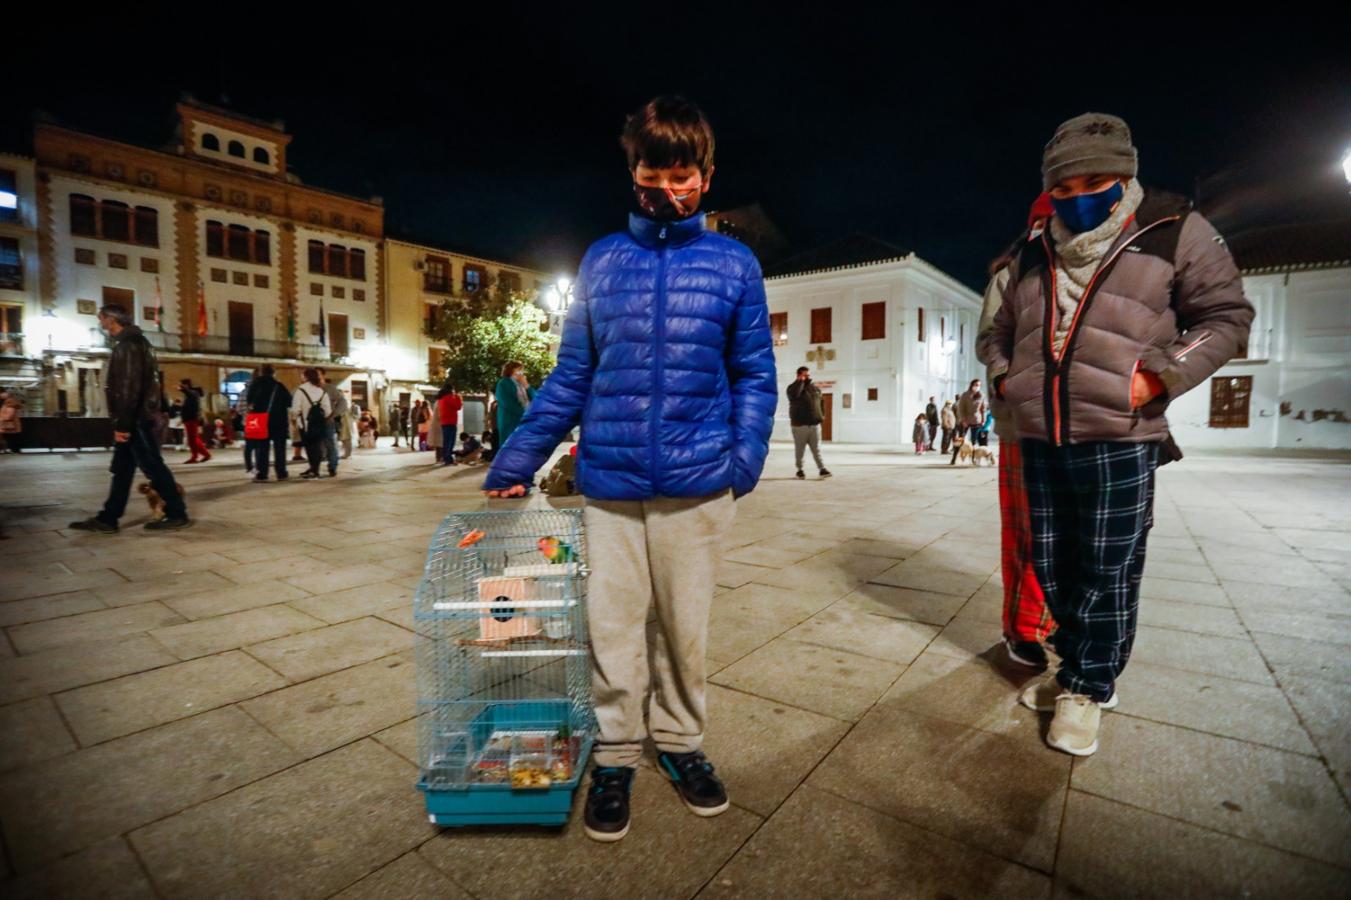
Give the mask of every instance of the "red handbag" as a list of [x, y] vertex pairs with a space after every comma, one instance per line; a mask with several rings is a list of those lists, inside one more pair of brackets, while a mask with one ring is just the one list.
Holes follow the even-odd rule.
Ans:
[[[269, 412], [248, 412], [245, 417], [244, 438], [264, 441], [270, 437], [269, 424]], [[275, 399], [276, 386], [269, 399], [268, 409], [271, 409], [272, 403]]]

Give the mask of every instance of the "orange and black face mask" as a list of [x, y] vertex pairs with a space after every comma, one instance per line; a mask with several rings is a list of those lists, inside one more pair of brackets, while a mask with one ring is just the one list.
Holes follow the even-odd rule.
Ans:
[[677, 191], [670, 188], [641, 186], [635, 183], [634, 190], [639, 208], [644, 216], [661, 221], [672, 221], [686, 218], [695, 214], [700, 204], [702, 195], [702, 185]]

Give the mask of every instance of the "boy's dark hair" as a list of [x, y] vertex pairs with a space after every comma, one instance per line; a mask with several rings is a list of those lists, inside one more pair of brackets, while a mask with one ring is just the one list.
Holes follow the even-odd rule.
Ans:
[[629, 170], [633, 170], [641, 163], [654, 168], [667, 168], [682, 165], [696, 165], [706, 177], [713, 165], [715, 141], [711, 125], [698, 106], [678, 95], [664, 95], [651, 99], [627, 118], [620, 140], [626, 154]]
[[797, 369], [795, 374], [800, 374], [805, 371], [810, 372], [810, 368], [806, 366], [802, 366]]
[[461, 440], [466, 440], [470, 438], [471, 434], [467, 432], [463, 432], [459, 435]]

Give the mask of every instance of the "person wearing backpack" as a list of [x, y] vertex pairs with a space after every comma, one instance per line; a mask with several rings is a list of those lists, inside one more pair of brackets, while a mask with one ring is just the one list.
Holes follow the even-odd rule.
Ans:
[[322, 379], [318, 370], [311, 367], [304, 370], [304, 382], [294, 392], [291, 403], [292, 415], [302, 439], [309, 467], [300, 477], [307, 479], [320, 478], [320, 465], [324, 461], [329, 424], [333, 411], [332, 404], [322, 385]]
[[268, 482], [268, 456], [270, 447], [275, 461], [277, 481], [288, 479], [287, 465], [288, 418], [292, 402], [292, 394], [275, 379], [275, 367], [266, 364], [250, 385], [246, 397], [247, 407], [251, 416], [264, 413], [267, 417], [266, 430], [268, 436], [259, 438], [246, 438], [257, 473], [254, 480], [258, 482]]

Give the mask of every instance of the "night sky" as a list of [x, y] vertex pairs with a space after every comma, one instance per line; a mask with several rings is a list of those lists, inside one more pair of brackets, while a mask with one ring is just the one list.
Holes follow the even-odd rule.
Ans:
[[1351, 143], [1351, 62], [1342, 21], [1170, 16], [1153, 18], [1121, 5], [1114, 17], [1080, 24], [1053, 21], [1065, 5], [1021, 5], [1017, 15], [968, 12], [945, 19], [905, 12], [829, 15], [832, 4], [816, 5], [810, 17], [728, 3], [715, 6], [669, 6], [659, 18], [637, 13], [651, 5], [601, 8], [554, 4], [474, 17], [449, 3], [443, 16], [378, 4], [357, 16], [347, 8], [315, 6], [312, 16], [282, 23], [270, 6], [224, 5], [210, 22], [144, 6], [106, 20], [84, 14], [7, 43], [6, 112], [0, 124], [0, 149], [28, 152], [33, 111], [45, 110], [65, 125], [153, 147], [167, 143], [180, 90], [259, 118], [283, 118], [291, 134], [290, 168], [308, 184], [385, 200], [387, 233], [560, 271], [572, 270], [588, 242], [621, 226], [633, 200], [617, 138], [625, 114], [656, 92], [681, 92], [703, 105], [718, 134], [717, 171], [706, 209], [760, 202], [798, 250], [859, 230], [899, 244], [979, 288], [986, 264], [1017, 232], [1039, 187], [1040, 151], [1059, 121], [1089, 109], [1123, 115], [1134, 131], [1145, 183], [1191, 194], [1199, 181], [1247, 189], [1257, 171], [1345, 212], [1348, 200], [1337, 162]]

